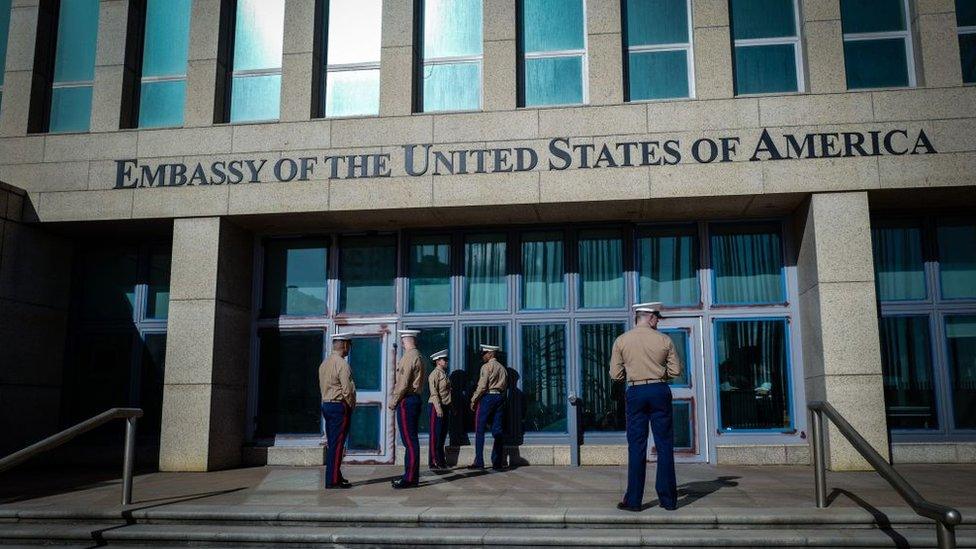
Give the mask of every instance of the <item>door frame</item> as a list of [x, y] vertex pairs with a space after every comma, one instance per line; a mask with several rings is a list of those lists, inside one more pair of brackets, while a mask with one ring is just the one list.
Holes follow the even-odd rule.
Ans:
[[[394, 374], [398, 347], [395, 342], [396, 321], [380, 322], [371, 319], [370, 322], [340, 325], [335, 325], [335, 333], [350, 335], [353, 339], [353, 345], [349, 355], [355, 354], [356, 338], [381, 337], [380, 370], [380, 388], [374, 391], [364, 391], [357, 387], [357, 409], [364, 405], [378, 406], [380, 411], [379, 442], [379, 452], [364, 451], [352, 452], [345, 450], [343, 463], [372, 464], [392, 464], [395, 460], [396, 433], [394, 416], [388, 408], [389, 397], [394, 379]], [[355, 371], [352, 376], [355, 380]]]
[[[703, 320], [701, 316], [668, 316], [660, 321], [659, 330], [664, 333], [672, 331], [686, 331], [688, 346], [684, 367], [689, 380], [689, 385], [671, 386], [673, 401], [691, 401], [690, 418], [692, 429], [692, 446], [691, 450], [675, 449], [675, 461], [680, 462], [709, 462], [710, 454], [708, 441], [709, 427], [709, 415], [707, 395], [705, 390], [706, 378], [703, 331]], [[648, 461], [656, 461], [655, 449], [652, 442], [648, 447]]]

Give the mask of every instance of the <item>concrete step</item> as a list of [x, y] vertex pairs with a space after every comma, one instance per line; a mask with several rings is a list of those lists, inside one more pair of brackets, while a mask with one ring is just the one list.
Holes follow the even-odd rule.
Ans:
[[[228, 547], [286, 545], [297, 547], [328, 546], [337, 547], [360, 546], [409, 547], [448, 546], [455, 547], [509, 547], [532, 546], [575, 547], [811, 547], [835, 548], [842, 547], [936, 547], [935, 533], [928, 529], [887, 530], [875, 529], [790, 529], [776, 528], [757, 530], [641, 528], [595, 529], [581, 527], [532, 529], [496, 527], [428, 528], [386, 528], [382, 527], [302, 526], [281, 527], [249, 525], [153, 524], [110, 525], [104, 524], [43, 524], [17, 523], [0, 526], [0, 544], [37, 544], [71, 546], [85, 545], [132, 546], [217, 546]], [[976, 547], [976, 531], [960, 531], [957, 539], [959, 547]]]

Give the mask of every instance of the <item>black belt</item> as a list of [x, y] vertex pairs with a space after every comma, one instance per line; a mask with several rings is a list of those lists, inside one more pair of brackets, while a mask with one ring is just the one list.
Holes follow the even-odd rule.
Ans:
[[665, 382], [661, 379], [646, 379], [644, 380], [628, 381], [628, 386], [635, 386], [652, 384]]
[[502, 390], [488, 390], [490, 391], [486, 391], [490, 394], [502, 394]]

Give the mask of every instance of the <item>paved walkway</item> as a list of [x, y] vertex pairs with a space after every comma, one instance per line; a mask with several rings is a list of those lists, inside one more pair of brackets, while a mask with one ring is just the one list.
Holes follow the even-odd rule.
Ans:
[[[391, 490], [389, 481], [402, 471], [401, 467], [350, 465], [343, 467], [345, 476], [354, 484], [353, 490], [321, 490], [324, 468], [256, 467], [206, 473], [154, 473], [137, 475], [134, 486], [134, 508], [158, 508], [191, 505], [197, 508], [238, 506], [241, 510], [284, 506], [304, 508], [327, 507], [377, 508], [460, 507], [557, 509], [562, 508], [612, 508], [623, 493], [626, 477], [624, 467], [562, 467], [528, 466], [501, 473], [459, 470], [439, 475], [423, 471], [420, 488], [401, 491]], [[696, 465], [678, 465], [679, 507], [690, 509], [792, 509], [813, 508], [812, 468], [808, 467], [747, 467]], [[117, 510], [121, 492], [118, 473], [18, 470], [0, 474], [0, 511], [54, 509]], [[925, 496], [934, 501], [963, 508], [976, 508], [976, 465], [904, 465], [897, 468]], [[828, 490], [834, 490], [833, 506], [886, 507], [904, 507], [898, 495], [875, 473], [828, 473]], [[652, 465], [648, 473], [647, 503], [655, 503]]]

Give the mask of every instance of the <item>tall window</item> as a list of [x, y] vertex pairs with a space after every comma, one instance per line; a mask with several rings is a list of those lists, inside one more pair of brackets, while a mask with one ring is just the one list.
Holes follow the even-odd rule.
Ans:
[[508, 309], [507, 257], [507, 239], [504, 233], [493, 234], [474, 234], [465, 236], [464, 255], [464, 302], [466, 310], [479, 311], [495, 311]]
[[925, 432], [927, 436], [940, 435], [947, 438], [976, 427], [976, 329], [976, 222], [970, 217], [941, 216], [936, 219], [898, 219], [876, 220], [871, 223], [877, 291], [881, 306], [880, 330], [886, 404], [889, 426], [900, 433]]
[[375, 115], [379, 113], [379, 98], [382, 0], [328, 0], [328, 9], [323, 11], [327, 19], [327, 37], [323, 42], [327, 44], [325, 51], [324, 84], [321, 88], [320, 110], [328, 117]]
[[586, 69], [585, 14], [582, 0], [522, 0], [519, 4], [519, 26], [522, 57], [520, 103], [525, 106], [580, 104], [586, 101]]
[[3, 87], [7, 45], [9, 34], [9, 26], [12, 0], [0, 0], [0, 101], [2, 101]]
[[976, 0], [955, 0], [956, 15], [959, 37], [959, 45], [960, 49], [962, 74], [964, 83], [976, 83]]
[[237, 0], [234, 30], [233, 70], [230, 79], [230, 103], [229, 122], [272, 120], [279, 118], [280, 106], [281, 71], [284, 24], [284, 0]]
[[296, 316], [310, 316], [326, 314], [328, 269], [328, 241], [316, 239], [283, 239], [267, 241], [265, 245], [266, 254], [264, 265], [264, 288], [261, 311], [261, 317]]
[[186, 73], [190, 23], [191, 0], [147, 0], [146, 5], [141, 81], [140, 85], [138, 126], [143, 128], [154, 127], [179, 126], [183, 125], [183, 118], [186, 89]]
[[731, 0], [731, 27], [734, 43], [734, 57], [735, 91], [740, 94], [795, 92], [802, 88], [801, 51], [799, 39], [799, 20], [796, 0]]
[[525, 431], [534, 432], [567, 432], [566, 390], [567, 376], [567, 347], [566, 328], [565, 324], [527, 324], [521, 326], [521, 347], [522, 391], [525, 401], [523, 425]]
[[563, 233], [559, 231], [539, 231], [522, 234], [521, 253], [522, 262], [521, 283], [521, 308], [526, 309], [538, 310], [551, 309], [563, 309], [566, 301], [566, 285], [565, 281]]
[[915, 82], [912, 41], [909, 23], [907, 0], [841, 0], [841, 9], [847, 85], [849, 89], [914, 86]]
[[732, 224], [714, 224], [710, 234], [711, 257], [714, 281], [714, 299], [716, 304], [772, 304], [785, 302], [785, 282], [783, 270], [784, 266], [779, 224]]
[[624, 306], [625, 298], [623, 251], [623, 241], [621, 233], [616, 230], [593, 229], [580, 232], [578, 247], [579, 281], [579, 305], [584, 308], [618, 308]]
[[90, 129], [91, 108], [99, 12], [99, 0], [62, 0], [59, 5], [57, 33], [48, 132], [84, 132]]
[[723, 319], [715, 320], [715, 339], [720, 401], [719, 427], [724, 430], [785, 430], [791, 428], [793, 419], [790, 394], [791, 386], [789, 379], [789, 347], [787, 333], [787, 323], [785, 319]]
[[686, 0], [626, 0], [623, 5], [625, 43], [627, 48], [626, 67], [628, 90], [628, 99], [632, 101], [691, 97], [694, 84], [691, 53], [690, 1]]
[[426, 313], [448, 312], [452, 310], [451, 255], [451, 235], [419, 235], [411, 237], [409, 246], [408, 267], [408, 308], [409, 312]]
[[396, 255], [396, 239], [391, 236], [350, 236], [341, 239], [339, 272], [340, 278], [339, 312], [364, 314], [391, 313], [396, 311], [395, 301]]
[[697, 306], [700, 302], [700, 285], [697, 277], [698, 261], [698, 251], [695, 225], [683, 227], [644, 229], [639, 233], [638, 242], [639, 302], [658, 301], [669, 307], [686, 306]]
[[424, 112], [439, 111], [475, 110], [481, 108], [482, 90], [482, 0], [423, 0], [422, 23], [423, 33], [421, 75], [421, 107]]

